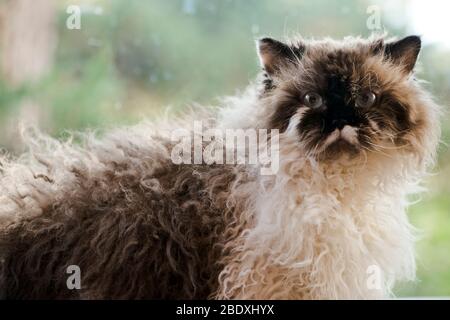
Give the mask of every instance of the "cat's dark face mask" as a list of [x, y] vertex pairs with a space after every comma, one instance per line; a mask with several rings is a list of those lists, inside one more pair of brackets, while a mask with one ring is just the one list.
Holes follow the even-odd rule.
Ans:
[[409, 100], [414, 96], [414, 90], [410, 87], [411, 75], [421, 46], [420, 37], [412, 36], [399, 41], [386, 43], [382, 40], [367, 42], [360, 42], [350, 45], [322, 42], [286, 44], [267, 38], [260, 40], [258, 44], [260, 59], [265, 72], [263, 96], [271, 96], [275, 104], [275, 109], [269, 125], [283, 132], [294, 127], [299, 140], [311, 154], [328, 158], [333, 158], [342, 154], [357, 154], [363, 150], [379, 150], [389, 144], [398, 147], [406, 142], [401, 138], [408, 134], [413, 127], [420, 124], [420, 119], [413, 119]]

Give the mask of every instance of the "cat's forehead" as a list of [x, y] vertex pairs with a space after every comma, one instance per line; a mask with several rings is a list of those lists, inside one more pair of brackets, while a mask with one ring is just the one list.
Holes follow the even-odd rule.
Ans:
[[379, 86], [380, 75], [384, 74], [384, 66], [382, 60], [371, 53], [369, 45], [364, 43], [355, 43], [346, 45], [330, 43], [311, 44], [306, 51], [305, 49], [302, 69], [304, 72], [304, 76], [312, 85], [324, 87], [340, 82], [345, 83], [349, 86], [358, 86], [362, 85]]
[[368, 48], [361, 45], [357, 46], [346, 46], [342, 45], [338, 46], [328, 45], [330, 46], [323, 45], [318, 46], [312, 46], [305, 50], [305, 56], [307, 56], [306, 63], [310, 62], [310, 67], [322, 72], [339, 75], [339, 74], [348, 76], [364, 67], [364, 62], [371, 57]]

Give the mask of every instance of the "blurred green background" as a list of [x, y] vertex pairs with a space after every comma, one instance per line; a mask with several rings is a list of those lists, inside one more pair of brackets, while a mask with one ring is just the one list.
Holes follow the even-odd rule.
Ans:
[[[367, 36], [374, 32], [386, 31], [391, 35], [403, 36], [412, 33], [422, 34], [424, 45], [418, 68], [419, 77], [426, 80], [425, 86], [435, 94], [437, 101], [444, 106], [450, 105], [450, 37], [445, 34], [449, 29], [450, 2], [442, 0], [410, 1], [319, 0], [311, 1], [289, 0], [274, 1], [270, 0], [79, 0], [63, 1], [41, 0], [0, 0], [1, 69], [0, 84], [0, 146], [13, 154], [22, 151], [17, 127], [21, 121], [35, 123], [48, 133], [59, 137], [66, 130], [79, 130], [85, 128], [104, 128], [119, 124], [133, 123], [145, 117], [153, 117], [169, 106], [176, 110], [194, 102], [214, 105], [218, 96], [234, 94], [245, 87], [258, 71], [254, 40], [261, 36], [283, 37], [299, 33], [307, 38], [329, 36], [339, 38], [349, 35]], [[450, 151], [445, 143], [450, 137], [450, 120], [444, 107], [443, 142], [440, 149], [438, 166], [426, 183], [429, 190], [410, 211], [413, 224], [422, 230], [422, 238], [418, 245], [418, 282], [400, 286], [395, 292], [400, 296], [450, 296]], [[71, 4], [81, 9], [81, 29], [71, 29], [66, 25], [73, 11], [66, 11]]]

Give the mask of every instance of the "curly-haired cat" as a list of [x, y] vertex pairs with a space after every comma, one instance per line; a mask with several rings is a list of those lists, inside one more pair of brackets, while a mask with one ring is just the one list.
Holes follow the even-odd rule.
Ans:
[[[329, 40], [309, 41], [298, 39], [284, 43], [266, 37], [257, 43], [263, 70], [257, 83], [249, 87], [242, 95], [226, 99], [222, 107], [192, 115], [197, 119], [205, 119], [212, 128], [279, 129], [279, 170], [274, 175], [261, 175], [257, 165], [174, 164], [170, 155], [174, 144], [169, 133], [171, 129], [190, 127], [192, 116], [171, 122], [147, 123], [111, 131], [100, 138], [85, 133], [82, 144], [56, 140], [40, 134], [28, 135], [29, 151], [17, 159], [1, 159], [0, 196], [0, 245], [3, 297], [11, 299], [139, 299], [144, 298], [297, 299], [376, 298], [389, 296], [396, 281], [415, 279], [414, 234], [406, 214], [407, 196], [420, 190], [418, 183], [433, 162], [439, 135], [438, 107], [414, 77], [413, 71], [421, 46], [420, 37], [412, 36], [399, 40], [347, 38], [342, 41]], [[69, 290], [66, 284], [68, 265], [78, 265], [81, 271], [81, 290]], [[379, 270], [380, 286], [369, 282], [372, 270]]]

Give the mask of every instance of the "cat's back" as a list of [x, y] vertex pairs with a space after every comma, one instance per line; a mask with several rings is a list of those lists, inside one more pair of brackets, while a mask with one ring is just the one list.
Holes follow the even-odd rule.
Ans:
[[[113, 145], [113, 139], [97, 142], [95, 148], [86, 151], [75, 149], [81, 156], [70, 164], [57, 163], [65, 155], [47, 154], [47, 167], [45, 178], [40, 175], [28, 178], [25, 185], [46, 185], [41, 190], [45, 193], [40, 212], [31, 214], [22, 213], [0, 231], [0, 247], [3, 263], [4, 295], [8, 298], [190, 298], [206, 298], [217, 286], [217, 276], [221, 267], [218, 262], [222, 253], [223, 235], [226, 224], [226, 200], [228, 190], [235, 177], [232, 168], [197, 165], [174, 165], [163, 149], [168, 147], [166, 140], [158, 146], [152, 145], [151, 151], [145, 149], [145, 143], [123, 145], [126, 138], [119, 135], [118, 140], [122, 145]], [[68, 290], [67, 283], [69, 266], [78, 266], [81, 274], [81, 289]], [[37, 188], [32, 193], [35, 201], [39, 202]], [[61, 185], [65, 174], [68, 182]], [[61, 186], [52, 189], [52, 183]]]

